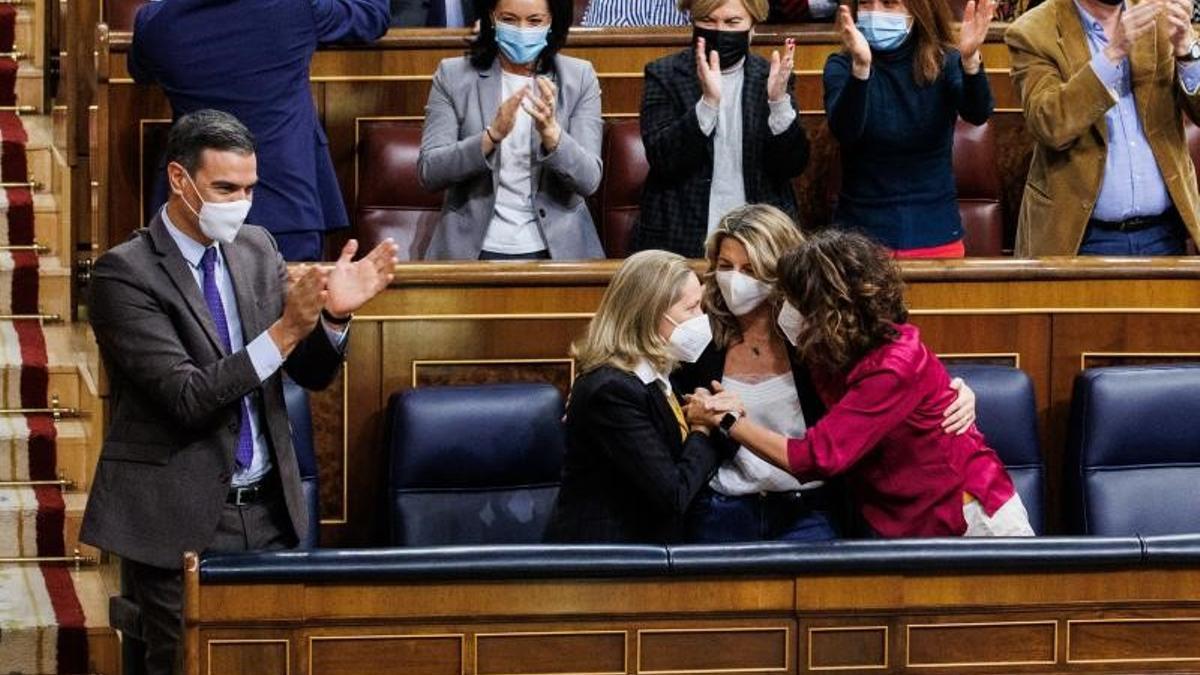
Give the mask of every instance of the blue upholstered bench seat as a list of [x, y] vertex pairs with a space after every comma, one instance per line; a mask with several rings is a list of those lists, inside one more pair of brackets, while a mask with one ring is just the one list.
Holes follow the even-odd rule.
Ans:
[[1199, 534], [1156, 537], [1048, 537], [1017, 539], [961, 539], [851, 540], [825, 544], [774, 542], [721, 545], [640, 546], [613, 545], [509, 545], [293, 551], [243, 554], [209, 554], [200, 559], [201, 583], [320, 583], [344, 581], [392, 582], [446, 580], [654, 577], [803, 575], [809, 573], [988, 571], [1155, 566], [1200, 563], [1200, 538]]

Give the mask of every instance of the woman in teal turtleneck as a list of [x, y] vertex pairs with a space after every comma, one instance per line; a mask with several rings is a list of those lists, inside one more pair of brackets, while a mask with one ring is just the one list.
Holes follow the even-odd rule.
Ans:
[[950, 11], [945, 0], [859, 0], [856, 22], [847, 6], [840, 7], [837, 22], [844, 50], [829, 57], [824, 70], [825, 106], [829, 127], [840, 144], [843, 179], [834, 222], [845, 228], [860, 230], [896, 251], [898, 257], [963, 257], [963, 227], [958, 210], [952, 159], [953, 135], [957, 117], [979, 126], [991, 116], [994, 102], [980, 56], [996, 0], [970, 1], [965, 9], [960, 36], [955, 44]]

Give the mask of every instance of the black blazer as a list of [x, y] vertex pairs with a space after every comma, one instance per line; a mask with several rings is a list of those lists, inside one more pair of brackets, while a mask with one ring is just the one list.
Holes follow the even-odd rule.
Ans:
[[644, 384], [633, 374], [606, 365], [577, 378], [573, 386], [566, 418], [568, 447], [564, 463], [562, 485], [548, 525], [546, 540], [560, 542], [666, 543], [682, 540], [684, 517], [696, 494], [704, 487], [721, 460], [716, 445], [704, 434], [692, 433], [682, 441], [678, 423], [663, 392], [656, 383]]
[[[702, 257], [707, 230], [709, 202], [713, 170], [713, 138], [702, 134], [694, 107], [703, 95], [695, 70], [694, 52], [690, 48], [647, 64], [640, 117], [642, 137], [650, 170], [643, 190], [639, 222], [634, 241], [636, 250], [665, 249], [693, 258]], [[804, 171], [809, 155], [809, 142], [798, 117], [780, 136], [772, 136], [768, 125], [769, 109], [766, 92], [770, 66], [765, 59], [752, 54], [747, 57], [743, 90], [743, 171], [747, 203], [766, 203], [776, 206], [798, 221], [799, 214], [791, 179]], [[789, 84], [789, 91], [794, 90], [794, 77]]]

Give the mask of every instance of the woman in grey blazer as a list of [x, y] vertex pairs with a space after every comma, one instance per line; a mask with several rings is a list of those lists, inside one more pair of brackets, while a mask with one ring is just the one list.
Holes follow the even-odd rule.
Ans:
[[479, 34], [465, 56], [443, 60], [435, 74], [428, 102], [418, 165], [419, 180], [427, 190], [446, 190], [441, 219], [426, 255], [427, 259], [585, 259], [605, 256], [585, 199], [598, 188], [601, 178], [602, 123], [599, 82], [589, 62], [557, 54], [565, 42], [573, 16], [573, 0], [482, 0]]

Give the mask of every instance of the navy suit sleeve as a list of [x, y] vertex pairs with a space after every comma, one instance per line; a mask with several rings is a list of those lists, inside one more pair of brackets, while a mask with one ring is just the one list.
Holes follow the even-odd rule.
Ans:
[[134, 81], [140, 84], [147, 84], [154, 83], [156, 79], [153, 68], [152, 59], [148, 53], [147, 43], [151, 38], [147, 25], [151, 17], [161, 7], [161, 3], [148, 3], [140, 8], [136, 14], [133, 38], [127, 63], [127, 67]]
[[318, 41], [322, 43], [347, 42], [372, 42], [386, 33], [390, 22], [389, 0], [311, 0]]

